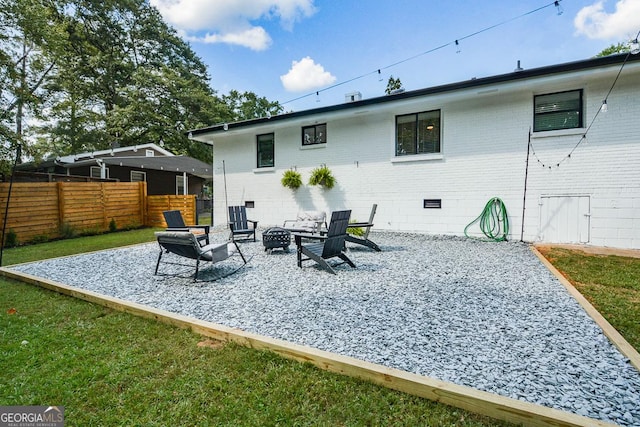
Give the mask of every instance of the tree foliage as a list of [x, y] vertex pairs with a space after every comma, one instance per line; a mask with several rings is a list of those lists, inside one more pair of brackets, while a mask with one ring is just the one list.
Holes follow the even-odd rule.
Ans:
[[608, 47], [604, 49], [595, 56], [597, 57], [603, 57], [622, 53], [626, 53], [630, 51], [630, 46], [626, 43], [620, 43], [613, 45], [613, 44]]
[[393, 91], [397, 90], [402, 89], [402, 84], [399, 78], [395, 78], [391, 75], [389, 78], [385, 92], [388, 95], [392, 93]]
[[63, 155], [75, 152], [106, 149], [115, 144], [127, 146], [151, 142], [160, 143], [175, 153], [188, 155], [209, 161], [212, 151], [199, 143], [190, 141], [183, 135], [186, 130], [221, 122], [248, 119], [281, 112], [282, 107], [250, 92], [233, 92], [220, 98], [209, 85], [210, 79], [206, 65], [162, 18], [157, 10], [144, 0], [0, 0], [0, 144], [7, 152], [1, 157], [10, 158], [9, 152], [19, 143], [35, 158], [46, 154]]

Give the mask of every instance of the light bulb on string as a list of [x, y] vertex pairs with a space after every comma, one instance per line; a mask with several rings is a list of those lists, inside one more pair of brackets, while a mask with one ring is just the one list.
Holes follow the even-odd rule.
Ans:
[[459, 41], [457, 40], [455, 40], [456, 49], [456, 53], [460, 53], [461, 51], [460, 44], [459, 46]]
[[554, 3], [555, 6], [557, 10], [557, 15], [559, 16], [563, 14], [563, 9], [559, 2], [562, 0], [556, 0]]
[[608, 107], [606, 98], [602, 103], [600, 111], [603, 113], [607, 113], [608, 111]]
[[320, 101], [319, 93], [317, 90], [316, 95], [316, 102], [319, 103]]
[[629, 49], [630, 47], [630, 53], [634, 55], [640, 53], [640, 44], [637, 38], [630, 42]]
[[377, 70], [378, 76], [378, 81], [381, 82], [383, 81], [383, 77], [380, 69]]

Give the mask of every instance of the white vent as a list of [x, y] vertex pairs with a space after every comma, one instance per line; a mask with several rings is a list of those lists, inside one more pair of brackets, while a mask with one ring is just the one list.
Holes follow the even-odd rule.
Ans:
[[359, 101], [362, 100], [362, 95], [361, 93], [356, 91], [357, 92], [353, 92], [345, 94], [345, 101], [346, 103]]

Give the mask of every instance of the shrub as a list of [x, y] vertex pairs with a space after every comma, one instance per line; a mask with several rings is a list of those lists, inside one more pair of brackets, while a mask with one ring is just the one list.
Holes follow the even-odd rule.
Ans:
[[117, 227], [116, 222], [114, 218], [112, 218], [109, 224], [109, 230], [110, 232], [114, 232], [117, 231]]
[[331, 171], [326, 165], [322, 165], [311, 172], [311, 176], [309, 180], [309, 185], [320, 185], [328, 189], [333, 188], [336, 182], [336, 180]]
[[19, 244], [18, 243], [17, 235], [13, 229], [11, 229], [6, 233], [5, 238], [5, 242], [4, 246], [7, 247], [15, 247]]
[[[354, 235], [359, 237], [364, 236], [365, 231], [364, 228], [360, 227], [353, 227], [347, 229], [348, 234]], [[358, 222], [357, 220], [353, 219], [349, 221], [349, 223], [353, 223]]]
[[284, 172], [281, 182], [284, 187], [290, 188], [295, 190], [299, 188], [302, 184], [301, 174], [294, 170], [288, 170]]
[[76, 230], [70, 223], [66, 222], [64, 222], [60, 227], [60, 233], [63, 238], [73, 238], [77, 236], [78, 234]]

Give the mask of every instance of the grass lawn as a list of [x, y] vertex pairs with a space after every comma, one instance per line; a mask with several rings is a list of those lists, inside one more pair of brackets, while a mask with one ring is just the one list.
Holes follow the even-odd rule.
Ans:
[[[119, 312], [18, 282], [0, 279], [0, 391], [0, 405], [60, 405], [65, 407], [66, 426], [144, 425], [149, 426], [184, 425], [410, 425], [433, 426], [504, 426], [508, 424], [354, 379], [319, 370], [313, 366], [284, 359], [270, 353], [207, 340], [191, 332]], [[640, 348], [640, 259], [592, 256], [576, 251], [553, 249], [544, 253], [636, 349]], [[143, 229], [53, 242], [4, 250], [4, 265], [154, 240], [153, 229]]]

